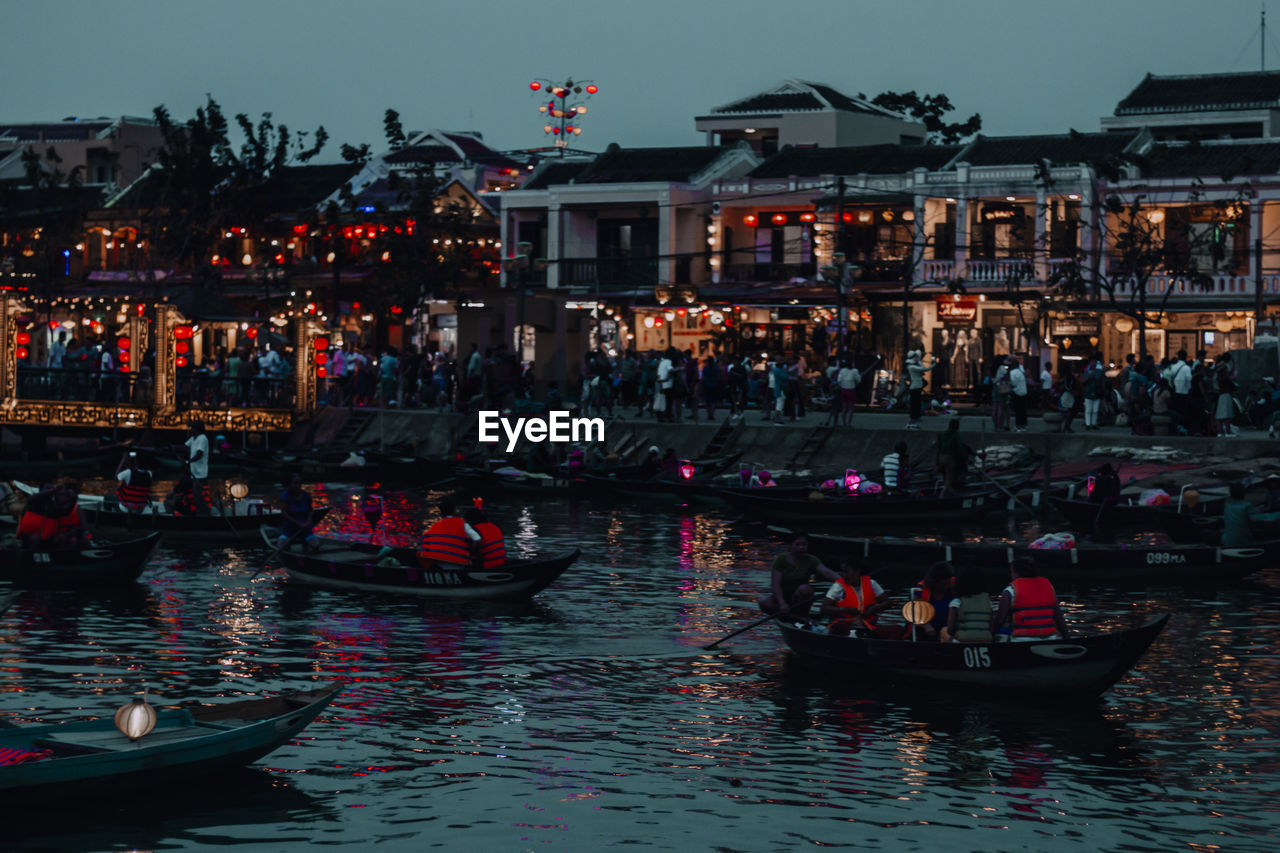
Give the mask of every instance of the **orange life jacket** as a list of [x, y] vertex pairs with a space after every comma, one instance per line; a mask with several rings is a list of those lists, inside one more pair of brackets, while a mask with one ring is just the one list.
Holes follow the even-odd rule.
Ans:
[[1057, 604], [1056, 593], [1050, 581], [1042, 577], [1030, 577], [1013, 579], [1014, 600], [1012, 617], [1013, 623], [1012, 636], [1036, 637], [1053, 635], [1057, 631], [1054, 617]]
[[432, 563], [446, 563], [466, 566], [471, 563], [470, 541], [465, 532], [466, 523], [461, 517], [453, 516], [438, 520], [427, 532], [418, 555], [420, 563], [425, 567]]
[[505, 565], [507, 557], [503, 535], [497, 525], [491, 522], [484, 522], [473, 526], [482, 538], [479, 544], [479, 556], [483, 568], [493, 568]]
[[148, 507], [150, 502], [150, 488], [152, 480], [150, 472], [142, 469], [134, 469], [128, 483], [121, 482], [117, 489], [117, 498], [120, 503], [131, 509], [144, 509]]
[[[871, 580], [867, 575], [861, 577], [860, 587], [856, 589], [842, 577], [836, 580], [845, 593], [838, 604], [839, 607], [861, 610], [875, 602], [876, 598]], [[861, 619], [868, 629], [876, 629], [875, 619], [864, 614]], [[852, 615], [837, 617], [837, 621], [846, 620], [852, 620]]]
[[29, 504], [20, 521], [17, 533], [18, 537], [38, 536], [42, 539], [49, 539], [56, 535], [58, 525], [56, 519], [47, 516]]
[[81, 518], [78, 512], [78, 507], [73, 506], [68, 513], [56, 519], [57, 531], [61, 532], [69, 530], [79, 530], [82, 526]]

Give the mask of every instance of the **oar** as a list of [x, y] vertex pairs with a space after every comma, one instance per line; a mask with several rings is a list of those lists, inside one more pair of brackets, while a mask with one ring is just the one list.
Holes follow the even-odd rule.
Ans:
[[[287, 539], [283, 546], [275, 544], [264, 536], [264, 540], [272, 550], [282, 555], [293, 543], [296, 538], [301, 534], [312, 529], [310, 524], [299, 529]], [[253, 573], [250, 578], [251, 581], [266, 570], [268, 566], [264, 565]]]
[[743, 633], [778, 617], [781, 613], [770, 614], [741, 628], [736, 630], [722, 638], [708, 645], [703, 646], [703, 650], [712, 650], [726, 641]]

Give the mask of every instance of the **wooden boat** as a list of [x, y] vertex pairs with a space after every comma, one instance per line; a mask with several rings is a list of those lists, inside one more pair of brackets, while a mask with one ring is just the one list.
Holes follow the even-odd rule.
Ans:
[[283, 563], [291, 578], [324, 587], [454, 599], [509, 599], [530, 597], [549, 586], [575, 562], [580, 553], [578, 549], [534, 560], [513, 560], [498, 568], [423, 569], [414, 549], [390, 548], [384, 553], [378, 546], [345, 540], [320, 539], [316, 551], [305, 553], [297, 546], [287, 550], [276, 549], [275, 541], [280, 531], [263, 526], [261, 532], [264, 540]]
[[[235, 536], [252, 538], [262, 524], [282, 525], [283, 515], [281, 511], [268, 505], [260, 498], [249, 498], [235, 501], [229, 505], [210, 508], [209, 514], [193, 515], [176, 514], [166, 511], [162, 501], [152, 501], [147, 511], [131, 512], [123, 508], [113, 496], [100, 496], [80, 495], [77, 500], [80, 513], [91, 526], [117, 529], [140, 530], [158, 530], [170, 535], [193, 536]], [[328, 512], [328, 507], [316, 507], [313, 511], [313, 521], [318, 524]], [[32, 494], [37, 490], [29, 484], [14, 482], [15, 487], [27, 494]]]
[[134, 743], [115, 728], [109, 708], [99, 720], [0, 729], [0, 751], [17, 763], [0, 763], [0, 794], [7, 803], [56, 804], [65, 807], [69, 796], [77, 799], [129, 795], [143, 787], [185, 783], [192, 778], [230, 769], [253, 762], [292, 739], [332, 701], [342, 687], [336, 684], [308, 691], [285, 693], [278, 697], [213, 704], [193, 704], [171, 709], [157, 709], [157, 723], [151, 732]]
[[1096, 697], [1129, 672], [1169, 622], [1168, 613], [1148, 620], [1137, 628], [1057, 640], [992, 643], [944, 643], [841, 637], [778, 622], [785, 642], [802, 661], [827, 671], [854, 672], [861, 682], [921, 681], [958, 689], [999, 691], [1002, 699], [1021, 696], [1082, 700]]
[[751, 515], [772, 520], [802, 521], [808, 524], [913, 523], [925, 519], [955, 519], [978, 516], [1003, 507], [1008, 499], [1006, 492], [995, 486], [965, 488], [949, 495], [904, 495], [884, 493], [847, 495], [823, 495], [819, 498], [798, 499], [776, 498], [762, 492], [773, 491], [768, 489], [756, 489], [749, 492], [721, 492], [724, 500]]
[[[811, 551], [833, 559], [846, 554], [858, 555], [870, 563], [906, 567], [918, 572], [933, 562], [946, 561], [958, 566], [978, 565], [988, 569], [1005, 568], [1013, 559], [1031, 558], [1043, 575], [1055, 581], [1104, 580], [1110, 581], [1203, 579], [1211, 574], [1214, 579], [1238, 579], [1275, 564], [1280, 557], [1280, 539], [1242, 547], [1225, 547], [1203, 544], [1132, 545], [1078, 543], [1074, 549], [1035, 549], [1026, 544], [991, 542], [943, 541], [914, 538], [861, 538], [813, 533], [809, 534]], [[786, 533], [788, 528], [771, 527], [775, 532]]]
[[1137, 496], [1125, 495], [1119, 503], [1097, 503], [1065, 497], [1049, 497], [1054, 508], [1069, 521], [1074, 529], [1085, 531], [1097, 528], [1142, 528], [1150, 530], [1161, 530], [1170, 521], [1176, 524], [1183, 520], [1221, 514], [1225, 500], [1224, 496], [1202, 497], [1194, 508], [1180, 508], [1175, 504], [1152, 506], [1137, 503]]
[[26, 549], [0, 550], [0, 580], [9, 581], [20, 587], [76, 587], [128, 583], [137, 579], [160, 538], [159, 532], [152, 532], [138, 539], [117, 543], [98, 543], [90, 548], [76, 550], [34, 551]]
[[400, 456], [368, 450], [358, 452], [365, 464], [342, 464], [351, 457], [349, 453], [278, 453], [273, 458], [271, 465], [281, 473], [282, 479], [296, 473], [311, 482], [331, 482], [364, 484], [393, 482], [401, 484], [416, 485], [438, 481], [450, 475], [453, 460], [442, 458], [425, 459], [413, 456]]

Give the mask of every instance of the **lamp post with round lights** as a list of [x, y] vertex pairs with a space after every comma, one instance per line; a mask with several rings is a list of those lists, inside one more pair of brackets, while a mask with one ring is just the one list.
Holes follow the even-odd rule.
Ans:
[[554, 145], [561, 150], [561, 157], [569, 144], [568, 137], [582, 134], [580, 118], [588, 112], [585, 101], [598, 92], [598, 86], [590, 81], [576, 81], [569, 79], [562, 84], [542, 79], [535, 79], [529, 83], [530, 91], [540, 97], [545, 94], [550, 96], [546, 102], [539, 102], [538, 111], [545, 116], [544, 133], [554, 137]]
[[820, 271], [824, 280], [835, 285], [837, 295], [836, 306], [837, 330], [836, 357], [838, 358], [844, 345], [844, 339], [846, 288], [851, 286], [853, 279], [861, 277], [863, 272], [862, 266], [848, 263], [846, 254], [842, 251], [838, 251], [832, 254], [833, 265], [823, 266]]

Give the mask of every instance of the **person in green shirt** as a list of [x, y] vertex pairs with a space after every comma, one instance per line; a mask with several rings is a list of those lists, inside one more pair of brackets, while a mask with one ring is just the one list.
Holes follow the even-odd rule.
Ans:
[[1272, 522], [1280, 519], [1280, 512], [1262, 513], [1256, 511], [1252, 503], [1245, 499], [1245, 485], [1239, 481], [1229, 484], [1229, 500], [1224, 504], [1223, 513], [1224, 522], [1221, 543], [1225, 547], [1238, 547], [1250, 545], [1256, 541], [1251, 529], [1250, 521]]
[[787, 550], [775, 557], [771, 567], [770, 591], [758, 597], [758, 603], [763, 613], [779, 615], [807, 627], [809, 623], [808, 616], [814, 597], [814, 590], [809, 581], [816, 575], [832, 582], [837, 581], [839, 576], [813, 555], [808, 553], [809, 541], [807, 535], [801, 532], [794, 532], [789, 540]]

